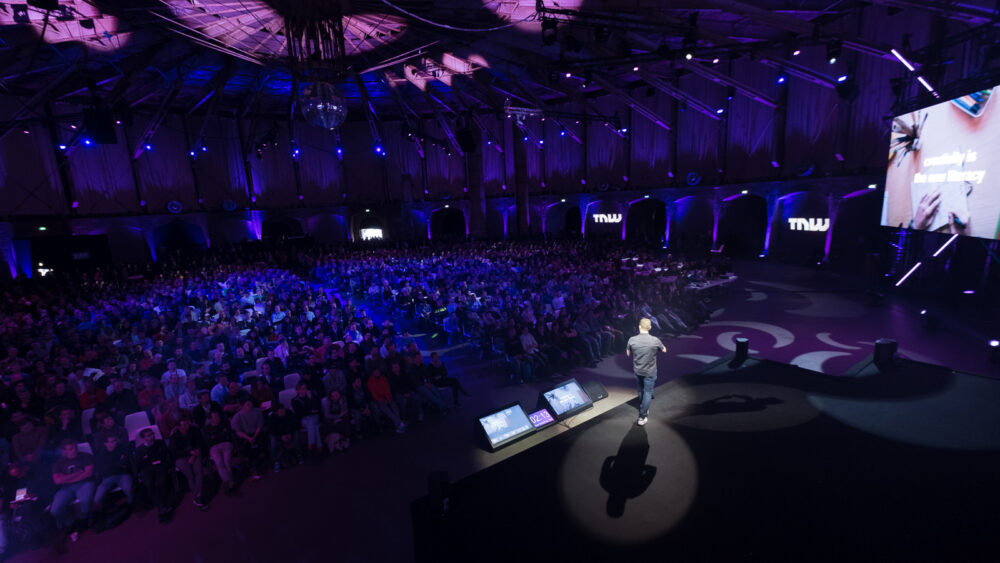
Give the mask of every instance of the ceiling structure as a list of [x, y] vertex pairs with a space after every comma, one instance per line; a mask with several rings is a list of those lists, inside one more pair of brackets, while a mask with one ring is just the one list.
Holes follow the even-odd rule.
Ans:
[[[722, 62], [743, 58], [793, 70], [795, 63], [776, 57], [807, 45], [825, 44], [832, 54], [850, 50], [872, 57], [892, 59], [890, 38], [877, 42], [845, 31], [848, 19], [875, 4], [894, 10], [930, 13], [974, 29], [995, 31], [996, 12], [992, 2], [950, 2], [783, 0], [750, 3], [731, 0], [597, 2], [592, 0], [544, 1], [430, 0], [63, 0], [50, 12], [39, 2], [0, 2], [0, 87], [35, 104], [45, 101], [91, 104], [97, 99], [118, 111], [156, 109], [169, 97], [167, 111], [189, 114], [207, 110], [210, 98], [220, 98], [210, 109], [230, 114], [289, 115], [289, 107], [314, 80], [334, 82], [349, 102], [350, 119], [365, 120], [368, 107], [376, 117], [400, 119], [408, 115], [452, 117], [466, 109], [498, 113], [508, 99], [516, 106], [543, 109], [557, 103], [613, 94], [655, 121], [655, 112], [628, 95], [637, 86], [652, 86], [709, 115], [715, 110], [670, 87], [677, 75], [692, 72], [735, 88], [738, 93], [769, 105], [776, 101], [712, 68]], [[8, 118], [7, 126], [32, 116], [33, 106]], [[820, 71], [801, 70], [804, 78], [831, 80]], [[922, 63], [933, 63], [934, 53], [924, 50]]]

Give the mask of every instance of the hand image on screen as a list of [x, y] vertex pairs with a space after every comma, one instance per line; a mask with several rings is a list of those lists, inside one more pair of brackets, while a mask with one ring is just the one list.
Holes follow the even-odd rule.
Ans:
[[953, 234], [968, 234], [970, 227], [970, 213], [966, 210], [965, 212], [957, 213], [953, 211], [949, 212], [949, 232]]
[[931, 224], [940, 204], [940, 198], [941, 194], [940, 190], [936, 189], [923, 195], [918, 205], [913, 221], [913, 228], [922, 230], [928, 228]]

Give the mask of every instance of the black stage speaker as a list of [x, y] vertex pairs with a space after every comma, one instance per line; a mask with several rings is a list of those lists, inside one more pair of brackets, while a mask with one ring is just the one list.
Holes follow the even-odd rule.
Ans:
[[895, 340], [884, 338], [880, 338], [875, 343], [874, 358], [874, 362], [881, 372], [889, 369], [893, 366], [898, 346], [898, 344]]
[[102, 108], [86, 108], [83, 112], [84, 129], [88, 137], [96, 144], [117, 144], [117, 140], [114, 117], [110, 110]]
[[55, 10], [59, 8], [58, 0], [27, 0], [27, 5], [37, 8], [47, 10]]
[[591, 399], [595, 402], [608, 397], [608, 393], [604, 385], [598, 381], [587, 381], [583, 385], [584, 390], [590, 395]]

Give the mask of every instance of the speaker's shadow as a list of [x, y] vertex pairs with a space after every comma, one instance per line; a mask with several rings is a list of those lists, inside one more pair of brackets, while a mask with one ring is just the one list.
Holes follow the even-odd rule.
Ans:
[[645, 463], [649, 452], [649, 443], [645, 428], [633, 425], [622, 441], [616, 455], [607, 457], [602, 466], [599, 482], [602, 488], [609, 493], [606, 510], [609, 517], [618, 518], [624, 515], [627, 500], [639, 497], [648, 489], [656, 474], [656, 467]]

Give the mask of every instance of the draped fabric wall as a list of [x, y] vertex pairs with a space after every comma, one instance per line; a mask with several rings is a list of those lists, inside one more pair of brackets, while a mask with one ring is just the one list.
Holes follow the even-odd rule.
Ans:
[[[428, 186], [431, 198], [462, 197], [463, 193], [462, 189], [465, 185], [465, 178], [464, 161], [453, 148], [450, 157], [442, 147], [431, 147], [424, 149], [427, 158]], [[446, 135], [438, 125], [436, 121], [425, 121], [424, 126], [429, 136], [445, 141]]]
[[348, 201], [355, 201], [363, 203], [377, 202], [383, 200], [383, 174], [386, 157], [377, 156], [374, 151], [374, 140], [366, 121], [344, 123], [341, 129], [342, 136], [345, 140], [344, 153], [344, 162], [346, 181], [348, 193]]
[[261, 207], [280, 207], [294, 205], [297, 201], [295, 181], [292, 163], [291, 150], [291, 140], [288, 130], [287, 123], [275, 122], [258, 124], [258, 129], [262, 131], [276, 130], [277, 145], [270, 143], [262, 152], [262, 157], [259, 161], [254, 154], [249, 160], [254, 173], [254, 193], [257, 198], [257, 205]]
[[[196, 150], [199, 158], [207, 157], [208, 153], [201, 153], [199, 144], [196, 139], [186, 140], [183, 117], [172, 115], [166, 117], [150, 141], [153, 150], [146, 151], [135, 162], [141, 196], [147, 201], [146, 207], [152, 212], [163, 212], [168, 202], [174, 200], [179, 201], [186, 210], [197, 209], [197, 196], [194, 189], [192, 171], [188, 150]], [[146, 125], [145, 120], [136, 120], [128, 130], [129, 147], [135, 146]]]
[[[603, 184], [621, 185], [627, 168], [625, 163], [626, 147], [627, 141], [619, 136], [602, 122], [596, 121], [588, 124], [587, 138], [588, 186], [579, 185], [578, 189], [593, 189]], [[608, 116], [618, 115], [624, 123], [626, 107], [615, 98], [610, 95], [594, 100], [594, 106], [601, 115]]]
[[[788, 83], [787, 121], [786, 128], [786, 162], [781, 163], [792, 175], [813, 164], [816, 173], [831, 172], [836, 164], [835, 154], [841, 149], [836, 127], [842, 126], [841, 105], [845, 103], [834, 89], [798, 79], [790, 79]], [[825, 47], [817, 46], [802, 49], [802, 54], [797, 57], [797, 62], [828, 74], [836, 71], [835, 65], [827, 65]]]
[[423, 198], [423, 175], [420, 155], [416, 149], [415, 142], [406, 136], [401, 123], [393, 123], [388, 129], [392, 134], [386, 134], [385, 140], [389, 154], [390, 178], [390, 187], [393, 193], [400, 193], [404, 202]]
[[[22, 131], [23, 127], [14, 128], [0, 144], [0, 186], [4, 192], [0, 200], [0, 215], [62, 214], [66, 212], [66, 202], [61, 190], [61, 185], [50, 136], [47, 128], [40, 125], [33, 125], [27, 128], [29, 132], [26, 136]], [[3, 102], [6, 106], [12, 100], [5, 98]]]
[[[678, 152], [678, 167], [682, 178], [692, 171], [699, 173], [705, 182], [714, 181], [719, 177], [721, 140], [720, 133], [721, 123], [690, 108], [678, 112], [677, 126]], [[688, 74], [680, 78], [679, 85], [683, 91], [705, 103], [710, 108], [722, 108], [726, 99], [725, 89], [698, 76], [692, 74]]]
[[[504, 193], [502, 186], [506, 183], [504, 163], [504, 155], [491, 146], [487, 145], [487, 138], [484, 133], [480, 139], [483, 156], [483, 169], [482, 176], [487, 196], [498, 196]], [[497, 141], [498, 145], [503, 148], [504, 131], [503, 122], [492, 116], [482, 116], [482, 120]]]
[[296, 123], [296, 140], [301, 153], [299, 158], [301, 174], [303, 200], [306, 205], [330, 205], [339, 203], [342, 198], [340, 194], [341, 174], [341, 165], [336, 153], [337, 144], [334, 132], [316, 127], [308, 127], [304, 124]]
[[[118, 127], [118, 144], [106, 145], [77, 146], [68, 157], [75, 199], [80, 202], [77, 212], [81, 214], [118, 214], [138, 211], [138, 203], [131, 168], [129, 148], [125, 145], [123, 131]], [[186, 161], [172, 162], [173, 166], [186, 166]], [[149, 154], [144, 158], [152, 158]]]
[[[560, 135], [561, 127], [553, 121], [545, 127], [545, 179], [548, 192], [558, 192], [579, 191], [582, 187], [580, 182], [584, 153], [583, 146], [572, 139], [570, 135]], [[577, 124], [572, 120], [567, 119], [565, 125], [583, 139], [585, 124]], [[560, 111], [573, 112], [580, 111], [574, 104], [567, 104], [560, 107]]]
[[[773, 174], [774, 170], [770, 162], [776, 158], [777, 140], [781, 133], [778, 129], [777, 110], [736, 93], [729, 105], [728, 120], [728, 146], [726, 178], [763, 178]], [[780, 96], [780, 89], [785, 87], [776, 84], [778, 72], [762, 65], [740, 63], [732, 65], [731, 72], [735, 79], [764, 93], [777, 100]]]
[[[245, 207], [249, 205], [246, 188], [246, 178], [236, 122], [232, 119], [215, 117], [210, 119], [205, 128], [206, 133], [203, 141], [208, 151], [194, 162], [194, 170], [197, 175], [205, 209], [218, 209], [226, 199], [236, 202], [238, 206]], [[194, 118], [189, 123], [189, 128], [193, 131], [198, 131], [202, 125], [202, 118]]]
[[[638, 113], [633, 112], [632, 124], [629, 133], [631, 137], [632, 166], [630, 182], [634, 185], [645, 185], [660, 186], [669, 184], [672, 180], [666, 174], [672, 170], [676, 175], [676, 163], [671, 162], [673, 152], [671, 132], [655, 124]], [[670, 126], [676, 128], [677, 124], [672, 122], [672, 116], [676, 105], [673, 99], [665, 95], [653, 93], [650, 97], [646, 95], [646, 90], [633, 91], [633, 96], [670, 123]]]

